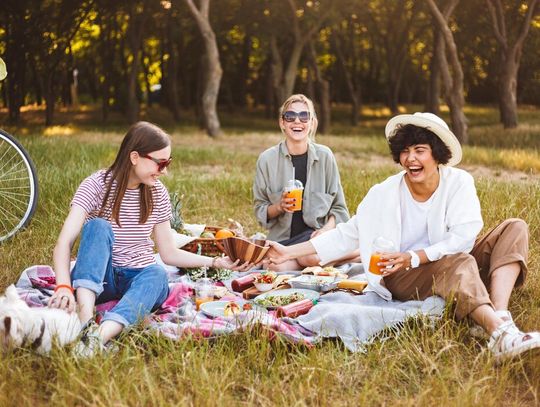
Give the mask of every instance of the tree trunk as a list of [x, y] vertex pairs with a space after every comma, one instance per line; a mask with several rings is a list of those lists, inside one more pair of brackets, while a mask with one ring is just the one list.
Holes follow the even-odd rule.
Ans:
[[185, 0], [193, 15], [196, 21], [204, 42], [206, 59], [205, 64], [205, 80], [202, 98], [202, 108], [206, 131], [210, 137], [216, 137], [221, 135], [221, 130], [220, 123], [217, 111], [217, 103], [222, 75], [222, 70], [219, 57], [219, 52], [215, 35], [210, 24], [208, 12], [209, 12], [209, 0], [200, 0], [200, 10], [194, 5], [193, 0]]
[[346, 65], [345, 57], [342, 50], [341, 43], [340, 39], [337, 33], [334, 33], [331, 38], [332, 38], [332, 42], [340, 68], [343, 73], [347, 89], [352, 103], [350, 120], [352, 125], [354, 126], [358, 125], [359, 120], [360, 102], [360, 90], [356, 88], [349, 71]]
[[304, 45], [304, 42], [295, 41], [293, 48], [290, 55], [288, 64], [283, 75], [282, 90], [282, 94], [284, 98], [281, 103], [288, 97], [293, 94], [297, 75], [298, 68]]
[[306, 86], [305, 89], [304, 94], [313, 101], [317, 100], [316, 99], [316, 94], [314, 82], [316, 82], [315, 74], [316, 73], [311, 70], [308, 71]]
[[430, 77], [427, 92], [425, 111], [440, 115], [440, 77], [441, 63], [438, 50], [442, 47], [444, 47], [444, 39], [435, 25], [434, 27], [434, 38], [433, 51], [430, 63]]
[[[290, 53], [287, 65], [281, 76], [277, 77], [279, 81], [277, 85], [277, 94], [278, 104], [281, 105], [294, 91], [298, 68], [304, 46], [309, 39], [318, 31], [324, 20], [332, 8], [328, 7], [318, 18], [317, 21], [313, 22], [310, 27], [306, 32], [302, 32], [297, 11], [297, 7], [294, 0], [288, 0], [289, 9], [292, 20], [293, 47]], [[270, 45], [272, 50], [272, 55], [280, 55], [277, 51], [277, 44], [274, 36], [272, 36]]]
[[170, 13], [167, 22], [167, 37], [165, 41], [169, 56], [167, 63], [162, 62], [162, 68], [165, 64], [165, 80], [163, 86], [166, 88], [161, 90], [167, 95], [167, 105], [176, 123], [179, 123], [181, 119], [180, 108], [180, 104], [178, 90], [178, 59], [177, 50], [174, 44], [172, 20], [172, 13]]
[[136, 51], [132, 61], [128, 75], [127, 98], [126, 116], [128, 121], [130, 124], [134, 123], [138, 121], [139, 113], [139, 103], [137, 99], [137, 79], [139, 68], [139, 63], [138, 52]]
[[268, 119], [274, 118], [277, 110], [275, 101], [276, 89], [274, 85], [275, 84], [275, 80], [273, 76], [272, 61], [272, 55], [270, 54], [267, 58], [265, 72], [266, 70], [265, 90], [265, 117]]
[[389, 86], [388, 105], [392, 115], [395, 115], [399, 113], [399, 91], [398, 86], [395, 82], [391, 80]]
[[24, 33], [25, 27], [24, 22], [24, 18], [18, 15], [10, 15], [8, 19], [6, 42], [6, 51], [5, 62], [7, 66], [8, 74], [6, 81], [7, 85], [8, 105], [9, 109], [8, 114], [9, 123], [18, 123], [20, 120], [20, 109], [23, 104], [24, 98], [26, 79], [26, 53], [24, 47]]
[[289, 95], [285, 94], [284, 88], [281, 83], [283, 72], [283, 61], [280, 54], [278, 49], [276, 37], [273, 34], [270, 39], [271, 62], [270, 63], [270, 72], [276, 105], [279, 106], [284, 102]]
[[145, 63], [145, 55], [143, 47], [141, 50], [140, 57], [140, 66], [143, 73], [144, 78], [143, 80], [145, 85], [147, 98], [147, 103], [148, 107], [152, 106], [154, 101], [153, 100], [151, 94], [151, 85], [149, 80], [150, 74], [148, 66]]
[[331, 122], [330, 90], [329, 82], [324, 78], [320, 69], [317, 64], [316, 57], [316, 53], [312, 40], [309, 43], [309, 59], [315, 76], [316, 82], [318, 86], [320, 106], [321, 111], [318, 130], [323, 134], [327, 134], [330, 132]]
[[[444, 47], [440, 47], [438, 51], [438, 57], [442, 63], [440, 67], [445, 89], [445, 98], [449, 106], [451, 116], [453, 132], [462, 144], [468, 143], [468, 122], [463, 110], [465, 102], [463, 91], [463, 71], [458, 56], [457, 47], [454, 40], [453, 34], [448, 25], [448, 21], [459, 0], [449, 0], [445, 5], [445, 9], [441, 12], [438, 8], [433, 0], [428, 0], [428, 4], [435, 21], [437, 28], [439, 29], [444, 40]], [[445, 57], [448, 50], [449, 62]], [[452, 74], [450, 71], [450, 65], [452, 69]]]
[[499, 104], [500, 118], [504, 128], [514, 128], [518, 126], [517, 103], [517, 78], [519, 67], [519, 63], [513, 58], [508, 58], [505, 60], [501, 61], [501, 64], [499, 80]]
[[111, 52], [111, 48], [114, 50], [113, 34], [112, 19], [111, 14], [105, 13], [97, 13], [97, 22], [100, 28], [99, 46], [98, 46], [102, 56], [102, 64], [103, 80], [100, 87], [101, 91], [101, 119], [103, 123], [107, 123], [110, 107], [110, 94], [111, 80], [110, 78], [113, 71], [114, 59], [114, 52]]
[[500, 0], [487, 0], [486, 2], [491, 18], [495, 37], [499, 45], [500, 62], [499, 69], [499, 101], [500, 119], [503, 124], [504, 128], [514, 128], [518, 126], [517, 105], [517, 81], [519, 68], [523, 45], [530, 29], [532, 19], [536, 14], [539, 7], [539, 0], [530, 0], [527, 6], [527, 11], [521, 24], [513, 20], [511, 25], [517, 28], [517, 36], [512, 43], [509, 37], [505, 18], [507, 14]]
[[137, 94], [137, 89], [138, 83], [137, 79], [140, 68], [141, 53], [144, 23], [148, 14], [144, 12], [140, 13], [137, 10], [137, 4], [132, 4], [132, 5], [129, 11], [129, 26], [126, 33], [128, 45], [132, 56], [131, 64], [128, 69], [127, 88], [126, 115], [127, 119], [130, 124], [135, 123], [139, 118], [140, 109]]
[[46, 76], [45, 81], [45, 100], [46, 104], [45, 111], [45, 126], [52, 126], [54, 122], [55, 97], [54, 86], [54, 71], [50, 71]]
[[234, 87], [235, 91], [233, 95], [233, 99], [238, 106], [242, 107], [246, 107], [247, 95], [247, 85], [250, 68], [249, 66], [252, 46], [252, 36], [250, 32], [246, 32], [242, 47], [242, 54], [239, 65], [237, 68], [237, 73]]

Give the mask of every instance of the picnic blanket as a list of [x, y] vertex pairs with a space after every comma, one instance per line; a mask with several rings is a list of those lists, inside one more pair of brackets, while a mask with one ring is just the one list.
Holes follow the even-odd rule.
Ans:
[[[348, 349], [354, 352], [363, 351], [382, 332], [388, 328], [398, 328], [407, 318], [421, 315], [436, 318], [441, 317], [444, 309], [444, 300], [439, 297], [431, 297], [423, 301], [386, 301], [373, 293], [357, 296], [344, 292], [329, 293], [321, 297], [318, 303], [306, 314], [295, 319], [287, 318], [277, 318], [273, 312], [263, 313], [256, 311], [247, 311], [233, 317], [220, 317], [212, 318], [197, 310], [192, 299], [193, 283], [187, 276], [182, 276], [174, 269], [169, 269], [169, 296], [163, 304], [143, 322], [146, 329], [175, 340], [179, 340], [187, 335], [205, 337], [211, 337], [234, 333], [255, 324], [265, 327], [271, 335], [279, 335], [293, 342], [302, 343], [311, 346], [328, 337], [339, 337]], [[39, 265], [24, 270], [16, 284], [20, 295], [30, 307], [46, 306], [55, 286], [55, 277], [51, 266]], [[95, 306], [99, 315], [115, 306], [115, 300]], [[241, 298], [232, 294], [222, 300], [233, 300]], [[225, 286], [231, 285], [226, 281]]]

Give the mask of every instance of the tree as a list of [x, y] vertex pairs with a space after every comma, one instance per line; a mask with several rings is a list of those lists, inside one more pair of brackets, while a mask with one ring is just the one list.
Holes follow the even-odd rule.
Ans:
[[[523, 46], [531, 25], [532, 19], [540, 9], [538, 0], [530, 0], [527, 2], [519, 1], [518, 10], [511, 12], [503, 5], [501, 0], [486, 0], [492, 23], [494, 34], [499, 46], [499, 58], [500, 58], [498, 83], [499, 93], [499, 103], [500, 119], [503, 124], [504, 128], [516, 128], [518, 123], [517, 110], [517, 80]], [[511, 24], [506, 25], [506, 18], [512, 15]], [[512, 33], [510, 32], [514, 28], [517, 32], [513, 33], [515, 38], [511, 39]], [[520, 10], [526, 10], [523, 17]], [[521, 24], [518, 20], [522, 18]]]
[[309, 41], [308, 46], [308, 59], [314, 74], [315, 80], [317, 84], [319, 97], [320, 107], [319, 131], [323, 134], [328, 134], [330, 130], [331, 122], [330, 93], [330, 86], [329, 81], [324, 78], [321, 70], [317, 63], [317, 55], [312, 41]]
[[17, 122], [19, 115], [19, 110], [24, 99], [26, 76], [26, 71], [20, 63], [30, 64], [46, 102], [45, 117], [45, 123], [48, 127], [53, 124], [57, 89], [60, 88], [59, 82], [66, 79], [67, 61], [69, 57], [67, 51], [73, 38], [82, 22], [87, 19], [92, 5], [92, 1], [76, 2], [68, 0], [57, 0], [43, 1], [33, 0], [22, 3], [12, 0], [3, 5], [13, 17], [8, 19], [13, 34], [8, 39], [8, 47], [6, 55], [7, 63], [12, 66], [13, 82], [8, 82], [8, 90], [10, 102], [10, 118]]
[[210, 137], [218, 137], [221, 133], [220, 123], [217, 111], [217, 102], [222, 74], [223, 72], [220, 61], [216, 37], [209, 21], [209, 4], [210, 0], [200, 0], [200, 5], [198, 9], [192, 0], [185, 0], [195, 19], [198, 27], [203, 38], [205, 48], [205, 52], [203, 61], [205, 76], [203, 80], [204, 86], [202, 94], [202, 111], [204, 123], [207, 132]]
[[[362, 100], [362, 96], [360, 82], [360, 74], [358, 71], [358, 54], [356, 44], [360, 42], [356, 36], [358, 22], [356, 14], [351, 14], [346, 20], [341, 22], [333, 28], [331, 38], [332, 47], [336, 55], [337, 62], [342, 73], [351, 103], [351, 112], [350, 121], [353, 126], [358, 125]], [[347, 56], [343, 50], [344, 47], [348, 51]], [[345, 42], [345, 47], [341, 44]]]
[[[274, 89], [278, 106], [285, 101], [294, 91], [298, 68], [305, 45], [320, 28], [326, 18], [332, 10], [328, 3], [323, 5], [318, 2], [307, 2], [305, 6], [301, 7], [297, 5], [295, 0], [283, 0], [287, 2], [287, 14], [290, 20], [290, 30], [286, 35], [292, 37], [288, 47], [289, 49], [287, 63], [285, 67], [278, 45], [278, 41], [275, 29], [270, 36], [271, 68]], [[273, 9], [278, 18], [282, 20], [282, 14], [277, 9]]]
[[463, 71], [459, 60], [457, 48], [452, 32], [448, 24], [453, 11], [459, 2], [459, 0], [450, 0], [446, 1], [442, 12], [433, 0], [428, 0], [428, 6], [434, 18], [436, 25], [444, 40], [444, 46], [438, 48], [437, 56], [445, 89], [445, 98], [450, 110], [453, 132], [461, 143], [468, 143], [468, 122], [463, 110], [465, 102], [463, 90]]
[[143, 44], [144, 33], [147, 20], [150, 14], [147, 8], [149, 4], [149, 0], [143, 0], [142, 3], [128, 1], [128, 26], [126, 35], [130, 57], [127, 62], [128, 71], [127, 76], [127, 98], [126, 115], [129, 123], [135, 123], [139, 118], [139, 101], [137, 96], [139, 71], [141, 66], [141, 55]]
[[429, 71], [429, 75], [430, 77], [428, 85], [426, 98], [425, 111], [434, 113], [439, 116], [440, 112], [439, 98], [440, 100], [440, 87], [441, 65], [443, 62], [440, 57], [441, 53], [439, 49], [444, 48], [444, 40], [440, 31], [435, 25], [433, 32], [433, 47]]
[[398, 113], [398, 107], [400, 92], [405, 71], [410, 64], [410, 52], [409, 50], [412, 39], [419, 36], [415, 23], [418, 18], [418, 2], [406, 1], [383, 0], [376, 2], [368, 2], [365, 8], [370, 22], [370, 27], [374, 34], [374, 40], [378, 42], [380, 48], [384, 50], [384, 54], [386, 65], [387, 82], [385, 87], [388, 89], [387, 98], [388, 105], [393, 114]]

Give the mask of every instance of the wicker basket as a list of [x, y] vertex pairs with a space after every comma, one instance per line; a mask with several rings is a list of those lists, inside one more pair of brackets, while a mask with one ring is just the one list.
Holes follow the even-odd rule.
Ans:
[[[180, 248], [193, 253], [197, 253], [199, 244], [201, 247], [201, 254], [207, 256], [219, 256], [224, 253], [218, 246], [216, 242], [224, 239], [206, 238], [198, 238]], [[219, 230], [224, 228], [210, 226], [206, 226], [203, 232], [211, 232], [214, 234]]]

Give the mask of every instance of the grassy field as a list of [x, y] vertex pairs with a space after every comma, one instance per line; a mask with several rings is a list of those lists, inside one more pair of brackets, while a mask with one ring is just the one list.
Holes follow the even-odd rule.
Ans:
[[[457, 323], [448, 317], [434, 325], [412, 321], [393, 339], [371, 345], [366, 354], [351, 354], [338, 342], [326, 341], [312, 349], [278, 340], [268, 341], [266, 332], [254, 331], [212, 340], [186, 339], [180, 342], [134, 333], [121, 339], [119, 353], [110, 357], [76, 363], [64, 349], [57, 349], [48, 357], [37, 356], [28, 351], [20, 351], [0, 356], [0, 405], [161, 405], [354, 405], [534, 405], [540, 404], [540, 356], [536, 356], [494, 367], [483, 343], [469, 337], [466, 324]], [[528, 284], [512, 296], [511, 310], [519, 325], [525, 329], [540, 329], [540, 111], [530, 108], [520, 111], [522, 123], [518, 129], [506, 132], [498, 125], [496, 111], [488, 107], [469, 108], [471, 146], [465, 147], [463, 167], [475, 174], [486, 229], [509, 217], [521, 217], [530, 224], [530, 271]], [[29, 150], [38, 168], [41, 191], [38, 210], [30, 227], [0, 247], [0, 290], [14, 282], [23, 269], [33, 264], [51, 264], [52, 251], [73, 194], [80, 181], [95, 170], [111, 163], [127, 126], [117, 122], [105, 127], [92, 124], [93, 111], [83, 109], [78, 112], [61, 112], [58, 119], [64, 124], [44, 130], [31, 114], [25, 115], [25, 126], [10, 129]], [[257, 113], [251, 116], [236, 113], [223, 117], [225, 136], [213, 141], [191, 124], [181, 127], [171, 125], [165, 112], [150, 110], [147, 118], [162, 125], [172, 134], [174, 159], [169, 176], [162, 179], [169, 189], [184, 195], [183, 214], [186, 221], [223, 225], [229, 217], [240, 221], [250, 234], [260, 230], [254, 219], [251, 203], [251, 187], [257, 155], [281, 139], [274, 122]], [[365, 110], [363, 125], [355, 128], [345, 125], [346, 112], [338, 109], [332, 135], [318, 137], [317, 141], [330, 146], [336, 153], [349, 210], [353, 211], [371, 185], [383, 180], [398, 170], [389, 157], [382, 130], [388, 115], [383, 109]], [[81, 123], [69, 124], [74, 116], [82, 117]]]

